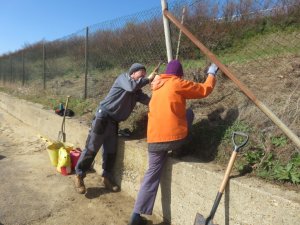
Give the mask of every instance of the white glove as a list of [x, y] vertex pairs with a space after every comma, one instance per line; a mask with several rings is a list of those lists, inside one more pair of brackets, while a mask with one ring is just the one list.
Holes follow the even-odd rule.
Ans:
[[219, 68], [216, 66], [218, 65], [216, 65], [213, 63], [212, 63], [209, 68], [207, 72], [207, 74], [211, 74], [215, 76]]

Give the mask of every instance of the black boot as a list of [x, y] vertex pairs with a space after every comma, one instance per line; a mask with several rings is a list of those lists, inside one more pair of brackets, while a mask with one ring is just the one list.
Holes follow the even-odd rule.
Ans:
[[112, 178], [107, 177], [103, 177], [103, 183], [106, 189], [110, 190], [111, 191], [116, 192], [120, 191], [120, 187], [112, 180]]
[[133, 213], [131, 217], [130, 221], [128, 225], [146, 225], [147, 223], [147, 221], [144, 217], [140, 216], [141, 215], [137, 213]]

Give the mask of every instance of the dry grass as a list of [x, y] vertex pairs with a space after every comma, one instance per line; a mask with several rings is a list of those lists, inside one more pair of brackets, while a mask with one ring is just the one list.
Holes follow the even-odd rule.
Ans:
[[[209, 161], [215, 161], [226, 164], [233, 148], [227, 133], [235, 129], [243, 129], [245, 123], [250, 136], [250, 141], [244, 152], [261, 149], [266, 153], [265, 157], [270, 153], [275, 153], [277, 158], [284, 162], [288, 162], [293, 154], [300, 151], [290, 139], [284, 146], [274, 146], [271, 138], [285, 136], [281, 130], [261, 111], [225, 76], [219, 73], [217, 86], [211, 95], [201, 100], [190, 100], [187, 105], [194, 110], [195, 116], [193, 128], [193, 140], [190, 146], [194, 156], [200, 160]], [[291, 129], [296, 135], [300, 136], [300, 56], [270, 57], [259, 62], [253, 61], [240, 64], [232, 63], [227, 66], [255, 95], [261, 101]], [[36, 82], [22, 89], [19, 85], [5, 84], [5, 90], [13, 94], [44, 105], [48, 108], [54, 108], [60, 101], [64, 102], [65, 96], [70, 93], [73, 97], [70, 102], [70, 107], [76, 112], [76, 117], [87, 124], [90, 123], [98, 104], [108, 92], [116, 76], [109, 75], [101, 78], [90, 76], [89, 81], [93, 86], [92, 90], [99, 90], [90, 94], [91, 98], [84, 100], [77, 90], [82, 90], [83, 79], [74, 77], [52, 80], [48, 82], [46, 91], [41, 90], [41, 82]], [[132, 138], [142, 139], [146, 137], [147, 115], [147, 107], [138, 104], [127, 121], [120, 123], [120, 129], [129, 128], [133, 133]], [[203, 81], [205, 78], [203, 70], [199, 68], [190, 68], [185, 71], [186, 79], [198, 81]], [[150, 87], [143, 88], [146, 93], [151, 94]]]

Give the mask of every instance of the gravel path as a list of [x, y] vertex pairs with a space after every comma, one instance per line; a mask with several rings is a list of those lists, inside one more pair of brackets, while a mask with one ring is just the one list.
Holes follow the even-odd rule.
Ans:
[[[51, 165], [46, 148], [45, 142], [39, 138], [37, 133], [28, 126], [0, 109], [0, 170], [2, 174], [1, 178], [0, 199], [0, 225], [25, 224], [33, 224], [58, 225], [62, 224], [83, 225], [95, 224], [100, 225], [123, 225], [127, 224], [134, 204], [134, 200], [123, 192], [115, 193], [110, 193], [102, 186], [99, 175], [95, 173], [89, 173], [85, 181], [88, 188], [86, 195], [80, 195], [74, 192], [73, 181], [74, 175], [64, 176], [56, 172], [56, 168]], [[163, 224], [157, 223], [157, 218], [152, 216], [147, 224]]]

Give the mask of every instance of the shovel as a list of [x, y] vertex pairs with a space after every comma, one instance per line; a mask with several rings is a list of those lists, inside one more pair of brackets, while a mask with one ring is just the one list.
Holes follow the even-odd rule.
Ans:
[[58, 137], [58, 141], [61, 141], [66, 142], [65, 124], [65, 120], [66, 112], [68, 108], [68, 104], [70, 96], [67, 96], [67, 98], [64, 112], [63, 119], [61, 126], [61, 130], [59, 132]]
[[232, 139], [232, 141], [234, 145], [234, 149], [232, 154], [228, 165], [221, 185], [218, 192], [209, 216], [205, 220], [204, 216], [198, 213], [196, 215], [195, 222], [194, 220], [194, 225], [218, 225], [213, 223], [213, 219], [219, 204], [224, 191], [228, 181], [234, 162], [236, 158], [237, 154], [242, 147], [245, 146], [248, 141], [248, 135], [241, 132], [233, 132]]

